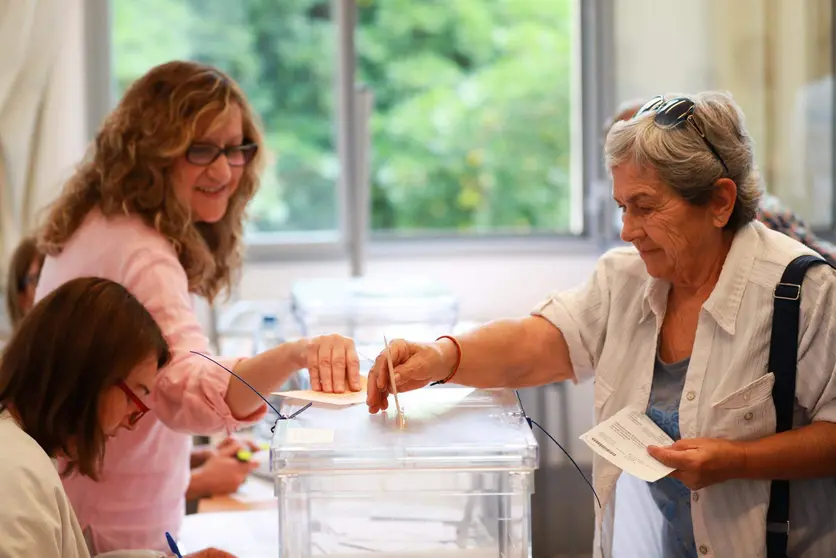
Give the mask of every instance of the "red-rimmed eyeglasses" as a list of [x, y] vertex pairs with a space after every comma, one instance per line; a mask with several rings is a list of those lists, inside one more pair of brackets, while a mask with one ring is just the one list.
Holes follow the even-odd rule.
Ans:
[[128, 385], [121, 380], [117, 385], [137, 407], [137, 411], [134, 411], [129, 417], [129, 425], [132, 427], [150, 410]]

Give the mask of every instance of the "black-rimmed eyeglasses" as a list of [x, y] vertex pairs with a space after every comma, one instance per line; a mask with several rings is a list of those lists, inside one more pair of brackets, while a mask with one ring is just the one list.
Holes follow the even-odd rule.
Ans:
[[190, 146], [186, 152], [186, 158], [190, 163], [200, 166], [208, 166], [214, 163], [222, 153], [225, 155], [230, 166], [237, 167], [242, 167], [249, 163], [254, 157], [258, 149], [258, 145], [254, 143], [247, 143], [240, 145], [229, 146], [222, 148], [216, 145], [207, 143], [195, 143]]
[[678, 97], [666, 100], [661, 96], [656, 96], [650, 100], [638, 110], [633, 119], [649, 112], [655, 112], [654, 122], [657, 126], [667, 129], [674, 129], [689, 123], [720, 163], [725, 171], [726, 175], [730, 174], [727, 165], [716, 149], [707, 138], [702, 128], [695, 117], [695, 104], [692, 100], [685, 97]]

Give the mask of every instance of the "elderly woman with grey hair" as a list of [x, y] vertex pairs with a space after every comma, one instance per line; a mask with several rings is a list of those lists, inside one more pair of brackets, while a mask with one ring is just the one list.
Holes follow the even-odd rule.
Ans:
[[[689, 97], [673, 96], [654, 98], [630, 120], [614, 124], [605, 144], [606, 160], [613, 177], [613, 195], [623, 213], [622, 238], [633, 247], [612, 249], [601, 257], [590, 280], [582, 287], [548, 296], [529, 317], [495, 321], [457, 337], [444, 337], [431, 344], [397, 340], [390, 345], [398, 391], [414, 390], [433, 382], [449, 382], [476, 387], [529, 387], [558, 381], [594, 379], [595, 420], [601, 423], [625, 408], [640, 408], [676, 442], [672, 446], [648, 448], [651, 455], [676, 471], [654, 483], [641, 483], [601, 457], [594, 456], [593, 483], [602, 505], [596, 511], [595, 556], [734, 557], [780, 556], [787, 543], [789, 557], [836, 557], [836, 311], [836, 272], [806, 246], [755, 221], [761, 187], [742, 113], [729, 96], [709, 91]], [[367, 398], [370, 412], [386, 409], [391, 388], [382, 355], [370, 373]], [[773, 304], [796, 304], [800, 297], [800, 319], [773, 322]], [[656, 529], [641, 529], [641, 522], [619, 537], [619, 528], [650, 512], [659, 517]], [[616, 512], [616, 486], [623, 481], [640, 485], [642, 491], [618, 489], [620, 501]], [[781, 487], [790, 487], [789, 523], [779, 510], [788, 500]], [[799, 286], [787, 290], [791, 278]]]
[[[771, 229], [781, 232], [795, 239], [817, 252], [832, 265], [836, 265], [836, 244], [819, 236], [805, 220], [774, 195], [764, 192], [761, 196], [755, 218]], [[644, 100], [633, 99], [622, 103], [617, 107], [614, 114], [605, 124], [602, 137], [605, 139], [613, 125], [617, 122], [631, 119], [645, 104]]]

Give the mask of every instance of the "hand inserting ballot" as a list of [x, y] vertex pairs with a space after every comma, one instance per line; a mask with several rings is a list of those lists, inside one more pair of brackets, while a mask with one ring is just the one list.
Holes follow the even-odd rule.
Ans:
[[353, 340], [337, 335], [326, 335], [297, 341], [301, 349], [302, 367], [309, 369], [311, 389], [328, 393], [342, 393], [348, 390], [357, 392], [362, 389], [359, 372], [360, 362]]
[[[451, 342], [443, 340], [432, 343], [418, 343], [400, 339], [392, 341], [389, 345], [394, 371], [396, 386], [398, 393], [410, 391], [424, 387], [432, 382], [445, 379], [455, 365], [455, 348], [453, 352], [453, 360], [451, 361], [450, 352], [444, 344]], [[392, 390], [390, 384], [386, 352], [385, 348], [375, 360], [368, 377], [367, 390], [367, 403], [370, 414], [388, 409], [388, 398]]]

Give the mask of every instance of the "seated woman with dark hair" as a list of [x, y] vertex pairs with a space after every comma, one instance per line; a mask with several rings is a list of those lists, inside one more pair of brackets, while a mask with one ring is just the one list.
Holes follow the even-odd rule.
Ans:
[[[191, 454], [189, 483], [186, 492], [186, 501], [196, 501], [202, 498], [234, 492], [243, 484], [250, 472], [260, 464], [255, 460], [246, 462], [237, 459], [236, 455], [242, 448], [257, 452], [260, 448], [253, 442], [229, 436], [215, 447], [207, 446], [193, 448]], [[16, 329], [25, 316], [34, 305], [36, 289], [45, 257], [38, 249], [35, 236], [23, 238], [13, 253], [8, 272], [6, 299], [6, 305], [12, 331]]]
[[[107, 440], [126, 430], [131, 430], [149, 410], [145, 403], [153, 388], [156, 374], [169, 360], [169, 347], [156, 323], [144, 307], [123, 287], [106, 279], [82, 278], [66, 282], [35, 306], [21, 322], [0, 360], [0, 445], [3, 449], [0, 473], [0, 557], [85, 558], [91, 554], [61, 482], [54, 458], [66, 457], [68, 466], [62, 475], [74, 471], [94, 479], [98, 478]], [[113, 551], [106, 556], [166, 556], [157, 551]], [[212, 548], [190, 555], [194, 557], [230, 557], [227, 553]]]

